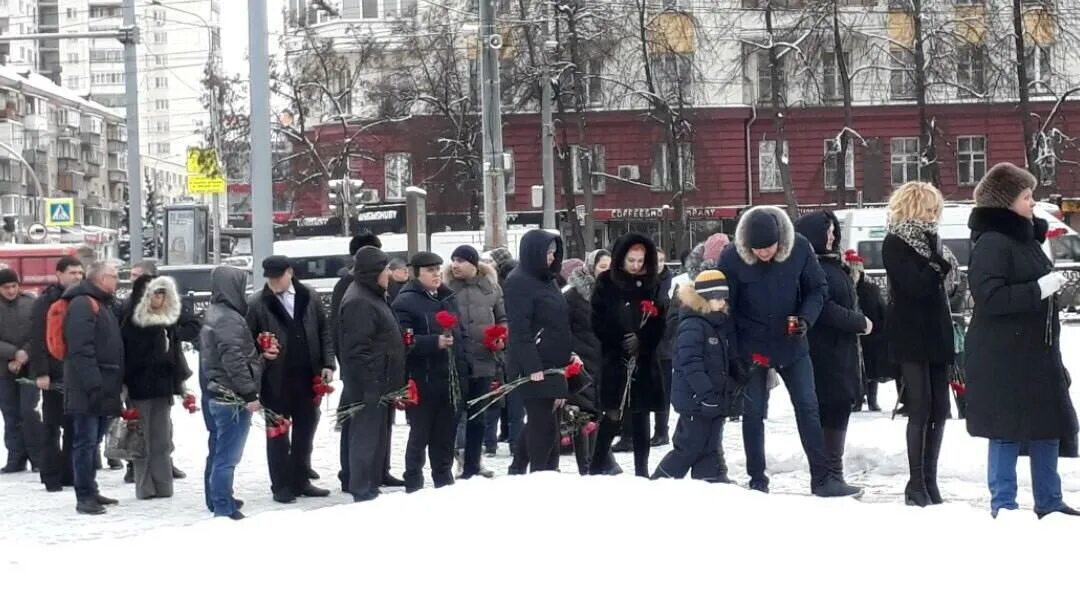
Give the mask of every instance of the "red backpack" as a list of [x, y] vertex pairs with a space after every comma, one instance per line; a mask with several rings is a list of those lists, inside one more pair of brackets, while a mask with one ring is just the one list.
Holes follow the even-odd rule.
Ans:
[[[64, 336], [64, 322], [70, 306], [70, 300], [62, 298], [51, 304], [47, 312], [46, 319], [46, 334], [45, 339], [47, 351], [52, 358], [61, 361], [65, 359], [67, 352], [66, 342]], [[100, 306], [97, 300], [89, 297], [91, 309], [94, 315], [98, 314]]]

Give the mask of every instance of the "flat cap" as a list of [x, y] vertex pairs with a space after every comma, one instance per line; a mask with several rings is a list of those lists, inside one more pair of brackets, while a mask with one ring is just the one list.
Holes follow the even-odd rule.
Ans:
[[415, 268], [422, 268], [442, 265], [444, 262], [442, 258], [436, 254], [429, 252], [419, 252], [413, 256], [409, 262], [409, 266]]
[[278, 255], [273, 255], [266, 258], [262, 261], [263, 276], [269, 278], [277, 278], [282, 276], [292, 266], [289, 260], [286, 256]]

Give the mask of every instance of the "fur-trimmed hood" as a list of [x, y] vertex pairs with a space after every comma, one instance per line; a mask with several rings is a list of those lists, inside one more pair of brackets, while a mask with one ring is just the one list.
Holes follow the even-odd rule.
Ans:
[[[498, 286], [499, 280], [498, 272], [494, 265], [486, 262], [480, 262], [477, 266], [478, 272], [476, 276], [477, 280], [482, 280], [486, 279], [490, 283], [492, 287]], [[455, 278], [452, 272], [451, 265], [445, 264], [443, 270], [443, 283], [449, 285], [456, 282], [462, 282], [465, 280]]]
[[[131, 319], [133, 324], [138, 327], [167, 327], [176, 324], [179, 320], [181, 309], [181, 303], [176, 283], [171, 277], [161, 276], [152, 278], [146, 277], [147, 281], [143, 282], [143, 290], [133, 308]], [[159, 289], [164, 289], [166, 293], [164, 305], [160, 311], [151, 311], [150, 304], [153, 293]], [[140, 277], [139, 282], [145, 278]]]
[[1037, 217], [1030, 221], [1007, 208], [985, 207], [978, 207], [973, 209], [969, 218], [968, 226], [972, 231], [972, 240], [977, 241], [984, 233], [991, 232], [1000, 233], [1018, 242], [1025, 243], [1034, 241], [1040, 243], [1045, 242], [1049, 226], [1047, 221]]
[[780, 230], [780, 237], [778, 251], [773, 261], [779, 263], [786, 261], [790, 256], [793, 250], [795, 241], [795, 232], [793, 223], [786, 213], [780, 208], [771, 206], [760, 206], [751, 208], [744, 212], [736, 228], [734, 243], [739, 256], [746, 264], [751, 265], [759, 262], [758, 258], [754, 255], [748, 242], [749, 219], [756, 214], [771, 214], [777, 222]]
[[568, 284], [564, 289], [564, 293], [572, 289], [578, 292], [586, 301], [590, 301], [596, 285], [596, 278], [589, 270], [587, 266], [582, 267], [574, 270], [569, 276], [567, 280]]

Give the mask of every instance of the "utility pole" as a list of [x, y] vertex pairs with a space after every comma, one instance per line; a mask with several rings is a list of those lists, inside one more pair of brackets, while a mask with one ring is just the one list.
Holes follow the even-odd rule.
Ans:
[[499, 53], [503, 43], [502, 37], [496, 33], [494, 0], [479, 0], [480, 20], [480, 45], [482, 49], [481, 74], [484, 200], [485, 230], [485, 247], [489, 249], [508, 246], [506, 212], [504, 166], [501, 120], [501, 100], [499, 66]]
[[541, 77], [542, 149], [543, 211], [542, 228], [547, 229], [556, 229], [555, 210], [554, 134], [553, 106], [553, 93], [551, 80], [550, 59], [557, 50], [557, 42], [551, 39], [551, 20], [554, 16], [550, 0], [544, 2], [543, 35], [544, 67]]
[[129, 219], [129, 250], [130, 260], [133, 265], [142, 261], [144, 244], [142, 223], [143, 201], [141, 161], [139, 100], [138, 99], [138, 73], [137, 54], [138, 32], [136, 24], [135, 0], [124, 0], [123, 9], [123, 18], [124, 30], [128, 35], [122, 39], [124, 46], [126, 109], [125, 119], [128, 137], [127, 146], [127, 159]]
[[267, 12], [265, 0], [248, 0], [250, 94], [251, 118], [250, 122], [251, 142], [250, 152], [251, 184], [253, 268], [260, 268], [263, 260], [273, 253], [271, 138], [268, 35], [267, 26]]
[[[217, 163], [217, 167], [226, 183], [226, 202], [228, 194], [228, 180], [225, 168], [224, 156], [220, 140], [220, 112], [218, 94], [220, 86], [210, 92], [211, 143], [214, 149]], [[221, 264], [221, 194], [214, 192], [211, 212], [212, 230], [212, 263]], [[211, 67], [211, 73], [217, 75], [219, 66], [220, 28], [207, 28], [210, 45], [208, 61]]]

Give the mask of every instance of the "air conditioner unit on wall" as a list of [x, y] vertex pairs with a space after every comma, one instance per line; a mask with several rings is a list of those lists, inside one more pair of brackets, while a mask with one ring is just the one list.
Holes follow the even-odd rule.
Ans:
[[620, 165], [618, 168], [618, 176], [622, 179], [636, 181], [640, 179], [640, 167], [637, 165]]

